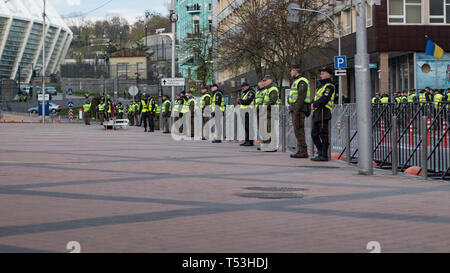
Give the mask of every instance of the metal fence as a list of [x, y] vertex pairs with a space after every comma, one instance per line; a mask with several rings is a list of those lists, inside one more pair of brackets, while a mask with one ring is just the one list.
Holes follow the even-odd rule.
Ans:
[[[439, 104], [429, 103], [372, 104], [372, 121], [373, 139], [372, 144], [373, 158], [378, 168], [387, 169], [393, 169], [393, 172], [404, 171], [410, 167], [419, 166], [417, 173], [428, 176], [443, 179], [450, 179], [450, 134], [449, 130], [450, 110], [450, 103], [444, 102]], [[341, 106], [335, 105], [331, 125], [331, 153], [338, 153], [340, 157], [352, 163], [358, 163], [358, 146], [356, 104], [346, 104]]]

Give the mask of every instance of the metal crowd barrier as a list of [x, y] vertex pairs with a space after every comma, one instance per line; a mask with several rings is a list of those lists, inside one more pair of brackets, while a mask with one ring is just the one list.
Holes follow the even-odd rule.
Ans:
[[[410, 167], [418, 166], [417, 175], [420, 171], [425, 178], [429, 176], [442, 179], [450, 179], [450, 134], [449, 130], [450, 112], [450, 103], [445, 102], [437, 104], [432, 103], [424, 104], [417, 103], [383, 104], [372, 104], [373, 156], [378, 168], [387, 169], [392, 169], [394, 175], [398, 171], [404, 171]], [[331, 153], [338, 153], [340, 157], [352, 163], [358, 163], [357, 118], [355, 104], [334, 105], [331, 127]]]

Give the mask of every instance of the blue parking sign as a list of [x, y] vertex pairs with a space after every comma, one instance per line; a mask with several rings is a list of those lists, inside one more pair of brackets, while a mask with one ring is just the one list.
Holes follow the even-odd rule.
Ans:
[[347, 67], [347, 61], [346, 56], [335, 56], [334, 62], [335, 68], [336, 69], [346, 69]]
[[72, 88], [69, 88], [68, 91], [68, 95], [71, 96], [72, 96], [73, 92]]

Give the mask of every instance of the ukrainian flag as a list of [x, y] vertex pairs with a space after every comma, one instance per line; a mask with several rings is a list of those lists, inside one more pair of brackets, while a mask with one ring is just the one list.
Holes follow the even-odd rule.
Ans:
[[425, 53], [426, 55], [430, 55], [440, 59], [442, 59], [442, 58], [444, 54], [444, 50], [435, 43], [430, 39], [427, 36], [427, 43]]

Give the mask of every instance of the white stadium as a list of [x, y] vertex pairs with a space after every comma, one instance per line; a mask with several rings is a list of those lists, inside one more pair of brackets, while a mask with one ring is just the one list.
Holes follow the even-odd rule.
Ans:
[[[0, 79], [5, 79], [20, 80], [20, 82], [30, 82], [34, 69], [38, 74], [42, 75], [43, 60], [42, 51], [44, 43], [43, 34], [43, 17], [42, 19], [44, 0], [0, 0]], [[67, 25], [47, 0], [46, 4], [45, 49], [46, 75], [56, 73], [59, 68], [59, 65], [66, 55], [72, 40], [73, 34]]]

